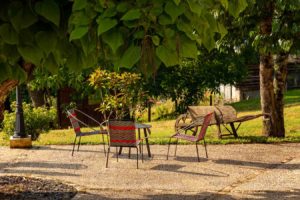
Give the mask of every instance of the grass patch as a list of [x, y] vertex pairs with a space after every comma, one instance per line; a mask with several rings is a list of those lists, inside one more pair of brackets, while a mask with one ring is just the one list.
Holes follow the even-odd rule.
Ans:
[[[257, 111], [261, 110], [260, 101], [260, 99], [251, 99], [249, 100], [245, 100], [243, 101], [230, 104], [231, 105], [239, 112], [246, 111]], [[284, 100], [285, 106], [288, 107], [300, 104], [300, 90], [296, 90], [296, 89], [294, 90], [290, 90], [285, 93]]]
[[[212, 144], [230, 144], [253, 143], [270, 143], [293, 142], [300, 142], [300, 90], [291, 90], [286, 93], [285, 100], [286, 105], [285, 110], [285, 120], [286, 138], [279, 138], [265, 137], [261, 135], [262, 125], [262, 120], [259, 118], [242, 123], [242, 124], [238, 131], [239, 138], [230, 137], [226, 137], [222, 139], [217, 139], [217, 130], [216, 126], [209, 127], [206, 138], [207, 143]], [[63, 145], [72, 144], [74, 140], [74, 133], [73, 129], [65, 129], [61, 130], [51, 130], [50, 132], [41, 134], [39, 140], [33, 142], [33, 145]], [[170, 135], [174, 134], [174, 128], [175, 120], [156, 121], [149, 123], [152, 125], [151, 132], [150, 144], [167, 144], [169, 140]], [[257, 114], [261, 112], [259, 109], [259, 100], [251, 100], [234, 103], [233, 106], [238, 110], [238, 116], [241, 116], [251, 114]], [[82, 144], [98, 144], [103, 143], [101, 136], [97, 135], [95, 136], [90, 136], [82, 137]], [[0, 132], [0, 145], [9, 145], [8, 137], [3, 133]], [[226, 133], [225, 127], [222, 127], [222, 132]], [[180, 141], [180, 144], [185, 144], [185, 142]]]

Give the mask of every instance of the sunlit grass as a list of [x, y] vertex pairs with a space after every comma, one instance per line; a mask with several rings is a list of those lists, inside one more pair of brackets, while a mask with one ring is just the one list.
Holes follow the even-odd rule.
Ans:
[[[285, 120], [286, 138], [279, 138], [265, 137], [261, 135], [262, 125], [261, 117], [256, 119], [244, 122], [242, 124], [238, 131], [239, 138], [225, 137], [222, 139], [218, 139], [216, 126], [209, 127], [206, 138], [206, 141], [211, 144], [248, 143], [266, 143], [289, 142], [300, 142], [300, 90], [293, 90], [288, 92], [288, 94], [285, 98], [287, 105], [285, 108]], [[74, 133], [73, 129], [65, 129], [61, 130], [52, 130], [47, 133], [42, 133], [38, 141], [34, 141], [32, 145], [61, 145], [72, 144], [74, 140]], [[170, 135], [174, 134], [174, 128], [175, 120], [156, 121], [149, 123], [152, 125], [151, 132], [152, 132], [150, 142], [152, 144], [166, 144], [169, 140]], [[259, 100], [252, 100], [250, 101], [245, 101], [234, 104], [237, 110], [242, 110], [237, 114], [240, 116], [251, 114], [257, 114], [261, 111], [252, 108], [259, 106]], [[103, 142], [101, 135], [96, 135], [94, 136], [90, 136], [82, 137], [82, 144], [98, 144]], [[0, 145], [8, 145], [9, 143], [8, 137], [4, 133], [0, 133]], [[222, 132], [225, 133], [226, 131], [224, 127], [222, 127]], [[248, 112], [247, 109], [247, 104], [248, 106]]]

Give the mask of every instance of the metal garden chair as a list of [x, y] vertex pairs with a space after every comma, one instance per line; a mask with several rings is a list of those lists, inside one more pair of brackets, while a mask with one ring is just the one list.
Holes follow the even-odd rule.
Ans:
[[108, 122], [108, 132], [110, 140], [108, 150], [108, 152], [106, 164], [106, 169], [108, 166], [108, 162], [110, 150], [111, 147], [116, 147], [117, 162], [118, 160], [118, 155], [119, 155], [118, 151], [118, 147], [122, 148], [125, 147], [129, 147], [129, 151], [130, 153], [130, 148], [136, 148], [137, 152], [137, 169], [138, 167], [139, 148], [142, 155], [142, 163], [143, 161], [143, 140], [141, 139], [137, 139], [136, 136], [135, 129], [136, 129], [134, 121], [111, 120], [110, 120]]
[[[190, 142], [194, 142], [196, 145], [196, 149], [198, 161], [199, 163], [200, 161], [198, 149], [198, 142], [202, 140], [203, 140], [204, 145], [206, 154], [206, 158], [208, 158], [207, 149], [206, 147], [205, 136], [208, 125], [209, 127], [210, 121], [214, 113], [212, 112], [203, 117], [201, 117], [194, 121], [189, 125], [183, 128], [184, 129], [179, 129], [175, 134], [171, 136], [169, 142], [168, 146], [167, 159], [168, 160], [170, 145], [172, 137], [173, 138], [177, 139], [175, 149], [175, 155], [176, 157], [176, 153], [178, 141], [180, 139], [185, 140]], [[187, 135], [186, 132], [189, 128], [194, 127], [198, 125], [198, 127], [201, 123], [201, 128], [198, 134], [192, 135]]]
[[[96, 120], [90, 116], [83, 112], [77, 109], [69, 109], [71, 110], [67, 110], [67, 115], [70, 120], [70, 121], [75, 133], [75, 137], [73, 146], [72, 155], [73, 156], [77, 138], [78, 136], [79, 138], [77, 151], [79, 151], [79, 149], [81, 142], [81, 137], [84, 136], [88, 136], [92, 135], [101, 134], [102, 136], [103, 143], [104, 149], [104, 153], [106, 157], [106, 150], [105, 146], [104, 135], [108, 135], [108, 133], [103, 127], [106, 122], [107, 121], [105, 121], [101, 123]], [[99, 125], [99, 130], [97, 130], [91, 127], [84, 122], [82, 120], [78, 119], [76, 112], [78, 112], [93, 121]], [[86, 127], [87, 127], [92, 131], [81, 131], [81, 129], [80, 124]], [[107, 137], [107, 142], [108, 140], [108, 136]]]

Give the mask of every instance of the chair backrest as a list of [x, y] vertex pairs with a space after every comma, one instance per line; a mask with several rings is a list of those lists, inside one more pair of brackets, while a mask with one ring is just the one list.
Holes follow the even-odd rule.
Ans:
[[210, 122], [213, 116], [214, 112], [212, 112], [208, 114], [204, 117], [203, 123], [201, 127], [201, 129], [197, 138], [197, 141], [202, 140], [205, 136], [207, 129], [210, 124]]
[[77, 133], [81, 133], [80, 125], [75, 111], [74, 109], [69, 109], [71, 110], [67, 110], [67, 115], [70, 120], [72, 126], [76, 134]]
[[108, 122], [108, 127], [110, 138], [110, 145], [113, 146], [124, 146], [128, 147], [132, 146], [136, 146], [136, 140], [135, 125], [134, 121], [111, 120], [110, 120]]

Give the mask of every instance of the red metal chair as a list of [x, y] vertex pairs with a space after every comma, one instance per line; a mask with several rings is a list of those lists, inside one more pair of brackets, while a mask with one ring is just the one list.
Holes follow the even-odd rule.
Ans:
[[[70, 120], [70, 121], [75, 133], [75, 138], [73, 146], [72, 155], [73, 156], [77, 138], [78, 136], [79, 138], [77, 151], [79, 151], [79, 147], [81, 143], [81, 137], [84, 136], [88, 136], [92, 135], [101, 134], [102, 136], [103, 143], [104, 147], [104, 153], [106, 157], [106, 151], [104, 139], [104, 135], [108, 135], [108, 132], [103, 127], [106, 122], [106, 121], [101, 123], [96, 120], [85, 113], [77, 109], [71, 109], [66, 111], [67, 113], [67, 115]], [[81, 120], [78, 119], [76, 112], [78, 112], [90, 119], [99, 125], [99, 130], [97, 130], [89, 126]], [[85, 125], [83, 126], [87, 127], [93, 131], [82, 132], [81, 129], [80, 124]], [[107, 140], [108, 142], [108, 137]]]
[[185, 140], [191, 142], [195, 142], [196, 146], [196, 147], [198, 162], [200, 162], [199, 154], [198, 149], [198, 142], [202, 140], [203, 140], [204, 145], [206, 154], [206, 158], [208, 158], [207, 149], [206, 147], [205, 136], [208, 125], [209, 127], [210, 121], [214, 113], [212, 112], [203, 117], [198, 119], [185, 128], [189, 128], [198, 124], [200, 124], [202, 125], [198, 135], [187, 135], [185, 130], [183, 129], [178, 130], [175, 134], [171, 136], [169, 142], [168, 146], [167, 159], [168, 160], [170, 145], [172, 137], [177, 139], [175, 149], [175, 155], [176, 157], [177, 144], [179, 139]]
[[106, 169], [108, 166], [108, 162], [110, 150], [110, 147], [116, 147], [117, 162], [118, 160], [118, 155], [119, 155], [118, 151], [118, 147], [123, 147], [136, 148], [137, 152], [137, 167], [138, 169], [138, 165], [139, 149], [139, 147], [142, 155], [142, 163], [143, 161], [143, 144], [142, 139], [137, 139], [136, 136], [135, 129], [136, 129], [134, 121], [111, 120], [108, 121], [108, 132], [110, 140], [108, 150], [108, 152], [106, 164]]

